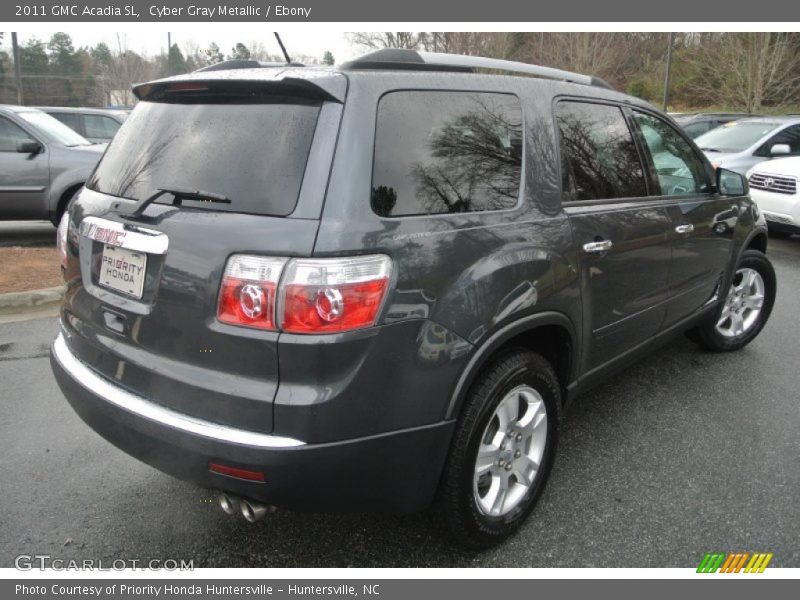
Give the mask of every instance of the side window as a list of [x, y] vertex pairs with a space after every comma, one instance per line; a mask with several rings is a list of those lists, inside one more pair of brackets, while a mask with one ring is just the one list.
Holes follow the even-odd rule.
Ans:
[[97, 115], [85, 114], [84, 118], [85, 136], [91, 138], [98, 138], [111, 139], [121, 125], [109, 117]]
[[33, 139], [24, 130], [6, 118], [0, 117], [0, 152], [16, 152], [17, 144], [19, 142]]
[[790, 147], [790, 155], [800, 155], [800, 125], [796, 125], [788, 127], [774, 136], [766, 143], [764, 149], [767, 154], [773, 145], [778, 144], [788, 144]]
[[660, 195], [671, 196], [693, 194], [702, 194], [707, 192], [705, 169], [702, 162], [688, 143], [674, 128], [665, 121], [649, 114], [634, 112], [634, 119], [642, 134], [660, 186]]
[[80, 127], [80, 115], [75, 113], [48, 113], [53, 117], [60, 121], [75, 131], [79, 133], [81, 132]]
[[[687, 135], [693, 139], [704, 133], [708, 131], [712, 128], [712, 124], [708, 122], [699, 122], [697, 123], [693, 123], [688, 125], [683, 128]], [[714, 127], [717, 125], [713, 125]]]
[[645, 180], [642, 167], [634, 141], [621, 109], [615, 106], [567, 101], [562, 101], [557, 106], [556, 110], [561, 139], [563, 189], [566, 201], [623, 198], [646, 196]]
[[389, 93], [381, 99], [378, 108], [371, 203], [374, 210], [380, 217], [469, 212], [507, 209], [516, 206], [520, 189], [522, 157], [522, 113], [519, 98], [508, 94], [436, 91], [404, 91]]

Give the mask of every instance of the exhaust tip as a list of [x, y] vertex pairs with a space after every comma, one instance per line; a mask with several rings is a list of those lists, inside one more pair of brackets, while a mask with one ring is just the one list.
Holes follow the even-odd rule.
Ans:
[[220, 493], [218, 500], [220, 506], [225, 513], [229, 515], [233, 515], [236, 514], [239, 502], [236, 498], [225, 493]]
[[266, 505], [256, 502], [248, 500], [242, 500], [240, 503], [240, 510], [243, 517], [250, 523], [254, 523], [262, 519], [270, 509]]

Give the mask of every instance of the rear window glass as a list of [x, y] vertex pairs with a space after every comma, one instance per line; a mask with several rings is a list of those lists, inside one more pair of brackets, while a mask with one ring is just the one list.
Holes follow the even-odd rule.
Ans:
[[514, 95], [494, 93], [406, 91], [389, 93], [379, 103], [373, 175], [372, 208], [380, 216], [398, 216], [472, 212], [512, 208], [516, 205], [520, 188], [522, 157], [522, 114], [519, 100]]
[[274, 98], [267, 102], [235, 104], [228, 99], [222, 104], [141, 102], [118, 131], [88, 184], [90, 189], [120, 197], [137, 200], [145, 199], [161, 188], [180, 188], [205, 191], [228, 197], [230, 204], [184, 200], [182, 205], [213, 210], [283, 216], [290, 214], [296, 205], [320, 107], [319, 102], [300, 99]]

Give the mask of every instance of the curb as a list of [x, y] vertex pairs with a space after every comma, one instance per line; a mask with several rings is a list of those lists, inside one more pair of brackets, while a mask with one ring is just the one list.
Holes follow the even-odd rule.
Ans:
[[39, 309], [59, 306], [65, 294], [65, 286], [59, 286], [57, 287], [47, 288], [29, 291], [0, 294], [0, 314], [10, 314], [24, 312], [30, 309]]

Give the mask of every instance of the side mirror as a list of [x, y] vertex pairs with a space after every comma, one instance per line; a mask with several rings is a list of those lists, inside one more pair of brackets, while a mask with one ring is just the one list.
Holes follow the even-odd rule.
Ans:
[[32, 140], [25, 140], [17, 143], [16, 150], [18, 153], [22, 153], [32, 155], [36, 155], [42, 152], [43, 149], [41, 144], [39, 142]]
[[770, 151], [770, 156], [785, 156], [791, 154], [791, 147], [787, 144], [783, 143], [779, 143], [771, 146]]
[[722, 168], [716, 169], [716, 187], [720, 194], [726, 196], [745, 196], [749, 191], [749, 187], [746, 178], [739, 173]]

